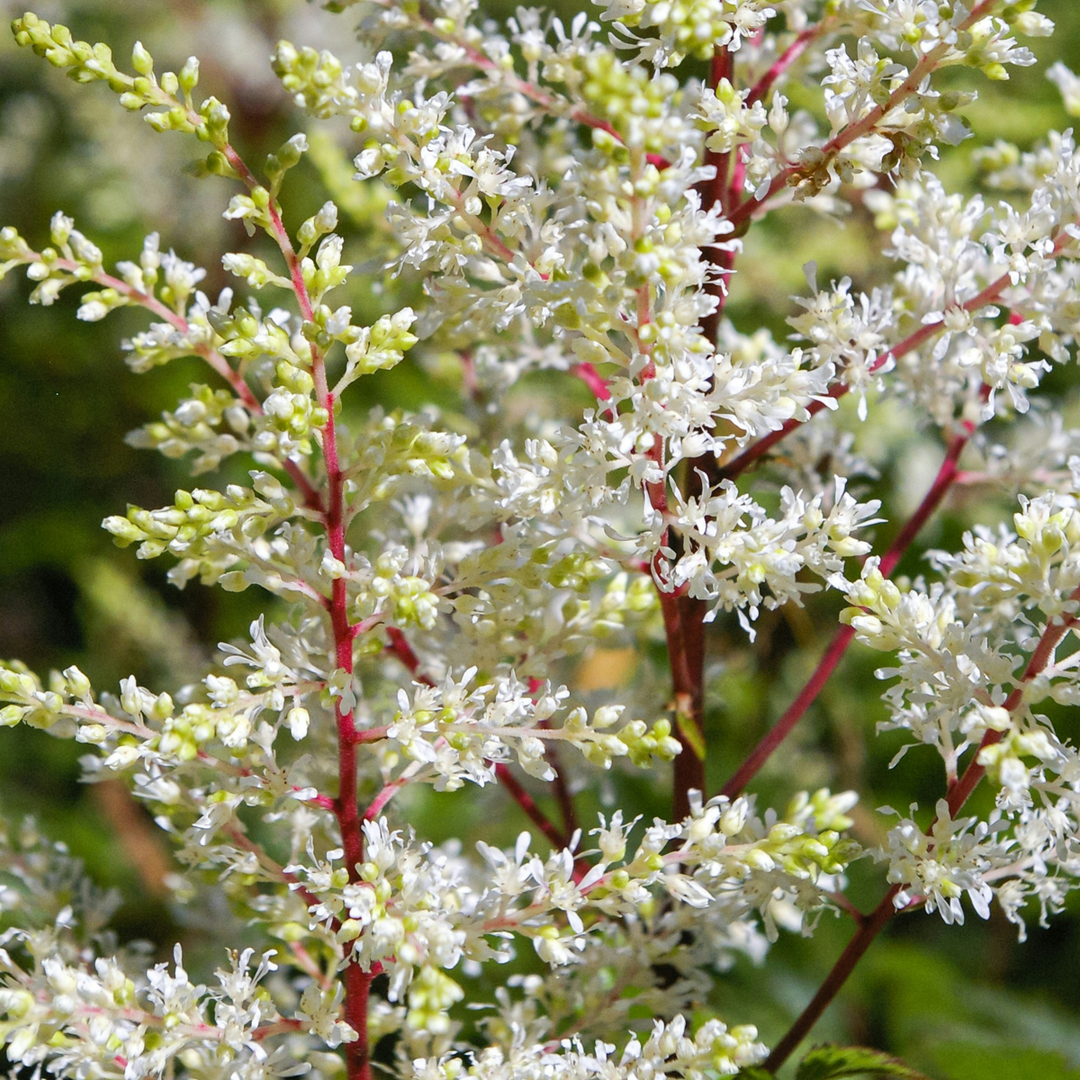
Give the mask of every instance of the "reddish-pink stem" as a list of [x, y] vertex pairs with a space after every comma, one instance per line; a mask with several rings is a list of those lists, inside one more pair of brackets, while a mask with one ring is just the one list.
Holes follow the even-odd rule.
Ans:
[[[705, 260], [712, 269], [705, 286], [707, 294], [716, 298], [716, 308], [702, 319], [702, 332], [705, 338], [715, 344], [720, 320], [726, 298], [726, 289], [724, 278], [733, 271], [735, 251], [713, 246], [705, 249]], [[713, 177], [699, 185], [703, 208], [707, 210], [717, 207], [726, 215], [731, 153], [705, 149], [704, 164], [714, 169]], [[732, 72], [731, 53], [725, 48], [715, 53], [711, 62], [709, 84], [714, 91], [722, 80], [730, 79]]]
[[[699, 653], [703, 657], [703, 626], [691, 625], [687, 636], [686, 615], [693, 621], [700, 614], [699, 625], [703, 620], [704, 610], [700, 601], [695, 602], [702, 611], [681, 602], [684, 598], [668, 588], [662, 565], [662, 557], [658, 549], [650, 565], [660, 601], [672, 680], [673, 702], [677, 722], [676, 736], [683, 750], [675, 759], [673, 769], [673, 820], [681, 820], [689, 814], [689, 790], [704, 791], [704, 759], [698, 755], [694, 745], [703, 741], [701, 681], [696, 676]], [[665, 479], [645, 484], [653, 511], [666, 518], [668, 507]], [[662, 468], [663, 444], [659, 439], [647, 455]], [[684, 729], [683, 724], [693, 725], [698, 738], [691, 738]], [[661, 548], [669, 543], [669, 529], [662, 533]], [[642, 380], [652, 376], [643, 372]]]
[[357, 730], [354, 736], [354, 741], [359, 744], [381, 741], [387, 738], [390, 728], [390, 724], [381, 726]]
[[543, 812], [529, 794], [516, 779], [504, 763], [496, 763], [495, 770], [497, 778], [526, 814], [555, 848], [560, 850], [568, 846], [569, 839]]
[[582, 362], [572, 365], [569, 369], [571, 373], [583, 381], [593, 393], [599, 401], [608, 401], [611, 397], [611, 392], [605, 379], [600, 375], [592, 364], [587, 362]]
[[770, 1074], [775, 1073], [787, 1059], [814, 1025], [839, 991], [854, 968], [882, 929], [895, 913], [893, 901], [900, 889], [900, 885], [894, 885], [875, 909], [863, 922], [810, 1002], [796, 1021], [763, 1063], [763, 1068]]
[[843, 626], [835, 634], [817, 667], [796, 698], [776, 723], [760, 741], [721, 790], [721, 794], [733, 799], [741, 793], [769, 758], [784, 741], [815, 700], [831, 676], [854, 636], [854, 630], [849, 626]]
[[345, 969], [345, 1020], [357, 1031], [358, 1039], [345, 1045], [346, 1066], [349, 1078], [357, 1077], [367, 1080], [371, 1077], [370, 1051], [367, 1019], [370, 986], [374, 976], [374, 972], [365, 972], [355, 959], [350, 959]]
[[[357, 742], [353, 710], [342, 708], [340, 698], [335, 698], [335, 715], [338, 733], [339, 785], [335, 805], [350, 882], [357, 882], [364, 853], [364, 842], [357, 796]], [[345, 1020], [359, 1034], [356, 1041], [345, 1044], [346, 1067], [349, 1080], [370, 1080], [371, 1072], [367, 1030], [368, 996], [373, 973], [363, 970], [356, 959], [350, 957], [345, 966]], [[325, 369], [320, 361], [317, 366], [316, 386], [320, 384], [329, 419], [323, 431], [323, 451], [329, 494], [326, 528], [330, 551], [335, 558], [344, 563], [346, 558], [344, 530], [344, 481], [337, 453], [333, 395], [325, 390]], [[353, 635], [347, 612], [347, 585], [344, 577], [333, 580], [330, 614], [335, 644], [336, 666], [351, 678], [353, 671]]]
[[[338, 738], [338, 793], [334, 801], [350, 883], [359, 881], [359, 868], [364, 858], [364, 842], [357, 796], [358, 763], [355, 723], [352, 709], [342, 709], [341, 698], [335, 698], [335, 716]], [[346, 563], [344, 486], [345, 478], [339, 460], [334, 412], [334, 395], [328, 390], [324, 360], [318, 349], [311, 345], [312, 374], [318, 403], [327, 410], [328, 420], [322, 431], [322, 451], [326, 474], [327, 496], [323, 517], [330, 554], [341, 563]], [[359, 1034], [357, 1040], [344, 1045], [348, 1080], [371, 1080], [367, 1025], [368, 997], [373, 972], [363, 970], [356, 959], [349, 958], [344, 969], [346, 1022]], [[354, 628], [350, 625], [347, 608], [347, 583], [343, 577], [333, 580], [329, 609], [337, 668], [351, 679], [354, 669], [353, 652]], [[315, 318], [312, 302], [303, 278], [302, 267], [283, 223], [276, 200], [271, 199], [267, 209], [272, 231], [287, 264], [302, 318], [309, 323]], [[230, 145], [222, 149], [231, 166], [249, 189], [259, 186], [256, 177]]]
[[384, 808], [402, 787], [408, 783], [408, 777], [403, 775], [386, 784], [376, 797], [369, 805], [363, 815], [365, 821], [374, 821]]
[[549, 747], [547, 753], [552, 766], [555, 770], [555, 778], [553, 782], [556, 799], [559, 806], [563, 821], [563, 834], [569, 839], [577, 829], [577, 814], [572, 795], [565, 778], [564, 772], [559, 766], [559, 761], [554, 747]]
[[420, 660], [404, 635], [397, 627], [389, 626], [387, 630], [389, 642], [387, 650], [397, 657], [408, 670], [416, 682], [420, 683], [426, 686], [435, 686], [434, 681], [420, 670]]
[[785, 73], [812, 42], [831, 30], [834, 23], [833, 17], [827, 17], [820, 22], [806, 28], [802, 31], [751, 89], [746, 102], [749, 106], [758, 101], [764, 99], [778, 78]]

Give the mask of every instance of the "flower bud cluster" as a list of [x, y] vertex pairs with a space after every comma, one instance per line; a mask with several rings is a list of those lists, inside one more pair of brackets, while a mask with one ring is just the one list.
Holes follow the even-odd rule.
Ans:
[[920, 898], [929, 914], [938, 911], [946, 924], [964, 924], [962, 897], [966, 894], [976, 913], [984, 919], [989, 918], [991, 900], [995, 893], [983, 875], [995, 866], [1011, 860], [1009, 841], [995, 843], [994, 832], [1006, 825], [996, 816], [992, 822], [980, 821], [975, 817], [953, 820], [946, 799], [937, 802], [935, 821], [928, 833], [908, 818], [889, 831], [889, 847], [882, 857], [889, 860], [889, 881], [905, 886], [894, 897], [896, 908], [902, 908]]
[[802, 580], [804, 570], [827, 580], [847, 558], [865, 555], [872, 549], [868, 542], [855, 536], [856, 531], [877, 523], [878, 500], [860, 504], [845, 491], [846, 481], [838, 477], [829, 509], [823, 492], [809, 501], [785, 487], [781, 491], [781, 514], [772, 519], [748, 496], [739, 494], [734, 484], [726, 480], [705, 499], [691, 499], [677, 506], [686, 550], [676, 560], [662, 550], [664, 571], [673, 590], [685, 586], [691, 595], [713, 602], [712, 615], [721, 609], [736, 609], [748, 629], [747, 617], [756, 619], [761, 605], [771, 609], [822, 587]]
[[193, 451], [198, 454], [191, 464], [192, 476], [216, 469], [226, 457], [248, 447], [252, 420], [250, 412], [240, 404], [232, 392], [192, 383], [190, 397], [183, 399], [175, 410], [164, 412], [160, 421], [152, 422], [133, 432], [127, 438], [128, 444], [140, 448], [156, 449], [167, 458], [180, 458]]
[[468, 641], [473, 661], [487, 670], [511, 659], [520, 673], [541, 674], [554, 659], [576, 653], [593, 642], [655, 625], [660, 606], [653, 581], [645, 573], [614, 573], [611, 560], [597, 557], [591, 546], [578, 546], [564, 555], [565, 543], [538, 544], [520, 524], [503, 526], [500, 545], [467, 551], [456, 565], [455, 594], [447, 599], [460, 632]]
[[[169, 693], [155, 694], [138, 685], [133, 675], [121, 681], [119, 696], [106, 695], [99, 704], [85, 675], [74, 666], [50, 675], [47, 690], [38, 678], [15, 661], [0, 665], [0, 699], [9, 703], [0, 708], [0, 727], [26, 723], [98, 748], [101, 768], [120, 772], [136, 765], [151, 769], [152, 777], [143, 776], [144, 796], [161, 805], [187, 809], [199, 805], [183, 796], [183, 790], [163, 773], [192, 761], [221, 763], [208, 752], [260, 757], [268, 775], [247, 785], [242, 796], [257, 805], [268, 791], [280, 794], [270, 747], [283, 722], [295, 741], [306, 737], [311, 720], [308, 710], [297, 704], [285, 711], [288, 699], [297, 701], [321, 685], [306, 681], [282, 659], [281, 652], [268, 641], [260, 620], [252, 624], [253, 656], [225, 644], [226, 664], [244, 663], [253, 666], [244, 691], [228, 676], [208, 675], [204, 682], [209, 702], [187, 702], [179, 711]], [[266, 710], [279, 716], [278, 726], [259, 725], [259, 716]]]
[[348, 343], [345, 350], [348, 363], [345, 372], [335, 387], [335, 393], [340, 394], [342, 390], [356, 379], [379, 370], [387, 370], [397, 365], [403, 358], [405, 352], [418, 342], [418, 338], [411, 330], [417, 317], [411, 308], [403, 308], [391, 316], [383, 316], [370, 328], [361, 329], [355, 340]]
[[766, 112], [760, 100], [747, 105], [750, 90], [736, 91], [727, 78], [720, 80], [715, 89], [707, 88], [703, 91], [698, 106], [700, 122], [707, 134], [706, 145], [710, 150], [719, 153], [730, 153], [737, 145], [755, 141], [766, 123]]
[[[748, 800], [713, 799], [704, 807], [698, 798], [683, 825], [655, 824], [647, 829], [634, 854], [628, 854], [628, 833], [635, 823], [623, 823], [621, 812], [592, 832], [600, 838], [596, 860], [583, 876], [575, 874], [574, 847], [553, 851], [546, 860], [530, 853], [530, 834], [522, 833], [512, 852], [479, 843], [478, 849], [490, 868], [484, 892], [473, 891], [453, 858], [393, 829], [382, 819], [363, 822], [365, 861], [351, 869], [341, 864], [344, 853], [339, 848], [285, 868], [307, 892], [313, 926], [331, 927], [367, 971], [378, 964], [391, 972], [390, 1000], [408, 996], [411, 1008], [428, 1009], [435, 996], [451, 1004], [461, 992], [444, 972], [455, 968], [463, 958], [509, 960], [514, 954], [509, 942], [494, 948], [489, 939], [504, 940], [508, 932], [527, 938], [543, 961], [554, 967], [575, 963], [592, 933], [581, 917], [592, 907], [610, 917], [653, 908], [654, 886], [692, 909], [718, 908], [731, 923], [757, 909], [773, 937], [770, 907], [776, 897], [785, 896], [806, 914], [827, 904], [825, 888], [860, 851], [841, 831], [852, 824], [845, 813], [856, 801], [852, 793], [835, 796], [823, 791], [795, 800], [785, 820], [757, 819]], [[414, 979], [420, 982], [421, 999], [413, 1003]]]
[[[33, 251], [16, 230], [7, 226], [0, 234], [0, 258], [5, 260], [0, 266], [0, 276], [19, 264], [27, 266], [27, 276], [37, 284], [31, 295], [31, 302], [49, 306], [53, 304], [62, 289], [74, 283], [92, 281], [103, 272], [101, 250], [75, 228], [72, 218], [58, 212], [51, 219], [50, 236], [54, 246], [44, 248], [40, 253]], [[109, 308], [105, 307], [98, 315], [95, 309], [80, 310], [80, 316], [92, 321], [103, 316]], [[110, 306], [120, 306], [124, 301], [118, 297]]]
[[120, 1078], [125, 1070], [118, 1062], [137, 1061], [145, 1076], [164, 1071], [170, 1062], [181, 1058], [192, 1068], [205, 1072], [227, 1067], [235, 1077], [252, 1080], [269, 1075], [288, 1075], [294, 1070], [276, 1071], [285, 1064], [279, 1052], [269, 1055], [261, 1044], [262, 1032], [282, 1019], [262, 981], [277, 968], [269, 951], [252, 970], [252, 948], [233, 955], [232, 969], [219, 971], [220, 985], [212, 989], [191, 982], [177, 945], [173, 970], [163, 962], [142, 973], [135, 970], [138, 959], [128, 958], [131, 973], [115, 959], [98, 959], [89, 967], [74, 956], [68, 961], [51, 955], [25, 970], [13, 964], [4, 952], [7, 986], [0, 991], [0, 1023], [6, 1031], [8, 1060], [27, 1068], [40, 1068], [46, 1060], [55, 1069]]
[[313, 434], [328, 423], [329, 411], [325, 406], [318, 404], [314, 379], [308, 371], [282, 359], [275, 366], [275, 376], [270, 393], [263, 402], [263, 412], [268, 422], [255, 436], [253, 443], [260, 452], [270, 454], [282, 460], [302, 456], [310, 456], [314, 449]]
[[434, 778], [439, 789], [455, 790], [468, 780], [481, 785], [495, 780], [495, 764], [512, 755], [526, 773], [547, 781], [556, 775], [546, 755], [546, 743], [570, 743], [595, 765], [609, 769], [614, 758], [627, 756], [642, 768], [655, 759], [670, 761], [679, 753], [679, 742], [671, 736], [671, 722], [659, 719], [651, 728], [643, 721], [631, 721], [609, 732], [623, 714], [623, 706], [603, 706], [590, 718], [583, 707], [572, 708], [557, 727], [551, 721], [565, 708], [566, 688], [543, 688], [534, 697], [513, 675], [489, 685], [476, 685], [476, 669], [472, 667], [458, 677], [448, 676], [441, 686], [415, 686], [411, 695], [403, 689], [398, 691], [398, 710], [385, 735], [400, 747], [407, 757], [424, 765], [417, 778]]
[[215, 539], [227, 544], [233, 534], [248, 540], [261, 536], [275, 523], [290, 516], [295, 508], [292, 500], [276, 480], [268, 475], [254, 473], [255, 487], [251, 489], [231, 484], [224, 493], [208, 489], [176, 492], [175, 504], [152, 512], [131, 505], [125, 517], [113, 516], [104, 520], [103, 527], [114, 535], [119, 547], [139, 543], [138, 558], [155, 558], [167, 551], [179, 558], [193, 558], [212, 553]]
[[157, 131], [170, 130], [193, 134], [220, 149], [228, 144], [229, 110], [213, 96], [206, 99], [195, 109], [191, 93], [198, 83], [199, 67], [197, 59], [190, 57], [178, 74], [168, 70], [159, 77], [155, 74], [153, 58], [141, 43], [135, 42], [131, 63], [137, 74], [133, 78], [116, 68], [109, 45], [75, 40], [66, 25], [52, 25], [29, 12], [13, 22], [12, 27], [17, 45], [30, 48], [54, 66], [66, 70], [71, 78], [80, 83], [103, 81], [118, 95], [121, 106], [131, 111], [138, 111], [146, 107], [165, 108], [162, 112], [146, 113], [145, 120]]
[[[640, 48], [639, 56], [665, 67], [679, 66], [686, 57], [700, 60], [711, 58], [718, 49], [738, 50], [743, 40], [762, 30], [775, 11], [762, 0], [612, 0], [605, 4], [603, 18], [617, 22], [615, 27]], [[639, 35], [629, 29], [647, 31]]]
[[566, 1039], [555, 1047], [517, 1043], [508, 1047], [494, 1046], [465, 1058], [419, 1059], [412, 1063], [412, 1080], [481, 1080], [506, 1080], [544, 1070], [541, 1075], [602, 1076], [615, 1080], [633, 1080], [638, 1076], [665, 1077], [733, 1075], [766, 1059], [769, 1050], [759, 1041], [757, 1029], [752, 1025], [727, 1026], [716, 1018], [701, 1024], [693, 1035], [688, 1033], [686, 1017], [680, 1015], [667, 1022], [654, 1019], [651, 1034], [644, 1043], [635, 1035], [617, 1057], [614, 1045], [598, 1041], [590, 1054], [578, 1038]]
[[329, 50], [318, 51], [309, 47], [297, 48], [287, 41], [280, 41], [277, 46], [272, 62], [274, 71], [287, 91], [293, 94], [297, 105], [319, 118], [326, 118], [355, 108], [361, 100], [361, 92], [349, 83], [344, 66]]
[[671, 145], [672, 133], [665, 125], [671, 112], [677, 110], [682, 96], [677, 79], [667, 73], [650, 78], [643, 67], [626, 67], [615, 54], [604, 49], [598, 49], [576, 59], [580, 73], [580, 94], [594, 114], [606, 120], [626, 147], [642, 147], [648, 152], [663, 153]]

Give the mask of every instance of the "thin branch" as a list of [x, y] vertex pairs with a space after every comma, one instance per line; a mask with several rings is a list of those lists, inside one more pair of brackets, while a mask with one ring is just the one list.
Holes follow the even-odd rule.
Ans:
[[[190, 324], [184, 316], [170, 308], [155, 296], [133, 287], [123, 280], [103, 271], [92, 276], [89, 281], [123, 295], [132, 303], [142, 307], [164, 321], [186, 337], [190, 332]], [[216, 350], [205, 344], [192, 345], [192, 354], [200, 357], [227, 383], [247, 410], [255, 415], [262, 415], [263, 407], [240, 373]], [[281, 462], [282, 467], [299, 489], [306, 507], [321, 514], [324, 510], [320, 494], [298, 464], [288, 459]], [[82, 267], [80, 263], [58, 257], [51, 265], [74, 272]], [[42, 262], [40, 255], [34, 252], [27, 262]]]
[[571, 373], [583, 381], [600, 401], [608, 401], [612, 396], [606, 380], [599, 374], [594, 366], [588, 362], [582, 362], [572, 365], [569, 369]]
[[849, 975], [882, 929], [895, 913], [894, 899], [900, 890], [900, 885], [894, 885], [874, 911], [859, 928], [810, 1002], [796, 1021], [772, 1051], [762, 1066], [768, 1073], [775, 1073], [784, 1063], [814, 1025], [845, 983]]
[[751, 89], [746, 101], [747, 105], [763, 100], [779, 77], [786, 72], [813, 41], [832, 31], [838, 25], [835, 16], [828, 15], [819, 22], [802, 30], [795, 39]]
[[543, 812], [529, 794], [516, 779], [505, 764], [498, 762], [495, 766], [496, 776], [523, 811], [556, 849], [560, 850], [569, 846], [569, 839]]
[[[349, 882], [359, 882], [359, 868], [364, 858], [364, 842], [357, 796], [358, 769], [355, 721], [352, 709], [343, 709], [340, 696], [335, 698], [334, 709], [338, 740], [338, 793], [333, 806], [339, 825]], [[311, 343], [311, 360], [316, 398], [329, 417], [321, 432], [321, 445], [326, 476], [327, 495], [323, 517], [330, 554], [341, 563], [346, 564], [344, 492], [345, 479], [338, 456], [334, 395], [328, 388], [324, 358], [319, 349]], [[355, 957], [349, 959], [345, 968], [345, 1019], [358, 1034], [358, 1038], [344, 1047], [348, 1080], [371, 1080], [371, 1069], [367, 1027], [368, 995], [373, 972], [363, 970]], [[348, 616], [347, 581], [340, 577], [333, 580], [329, 611], [337, 669], [351, 679], [354, 670], [353, 641], [356, 635]], [[303, 277], [302, 265], [283, 222], [277, 200], [271, 197], [267, 209], [272, 232], [288, 268], [301, 316], [306, 323], [314, 321], [314, 306]], [[249, 191], [261, 185], [232, 145], [225, 145], [221, 150]]]

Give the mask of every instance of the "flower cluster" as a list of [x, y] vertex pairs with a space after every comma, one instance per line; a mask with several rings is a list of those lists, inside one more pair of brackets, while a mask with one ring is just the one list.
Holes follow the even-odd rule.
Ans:
[[[567, 23], [529, 8], [498, 26], [468, 0], [374, 1], [356, 60], [282, 40], [270, 65], [305, 124], [255, 169], [232, 142], [226, 105], [194, 99], [199, 63], [160, 74], [140, 43], [125, 74], [107, 49], [29, 14], [14, 22], [15, 39], [82, 83], [102, 82], [153, 127], [208, 145], [194, 172], [235, 186], [222, 212], [254, 241], [220, 257], [230, 287], [206, 296], [206, 272], [148, 235], [138, 256], [108, 269], [101, 249], [58, 212], [43, 248], [0, 229], [0, 276], [23, 268], [41, 305], [76, 287], [85, 322], [132, 308], [151, 320], [123, 346], [136, 373], [194, 356], [208, 379], [129, 439], [210, 475], [229, 459], [229, 477], [105, 519], [103, 528], [142, 559], [170, 558], [169, 581], [266, 592], [274, 603], [199, 681], [170, 695], [124, 678], [117, 694], [97, 693], [77, 666], [41, 679], [17, 660], [0, 664], [0, 728], [25, 724], [87, 745], [87, 779], [121, 778], [177, 846], [176, 901], [214, 889], [256, 940], [201, 985], [176, 962], [154, 965], [104, 934], [106, 906], [55, 902], [77, 873], [64, 851], [0, 830], [0, 963], [0, 1039], [14, 1065], [80, 1078], [337, 1076], [368, 1080], [374, 1063], [414, 1080], [683, 1077], [775, 1073], [825, 1005], [817, 997], [770, 1054], [752, 1024], [729, 1025], [714, 1009], [713, 984], [732, 964], [763, 959], [782, 928], [811, 933], [825, 909], [855, 916], [857, 938], [826, 985], [833, 994], [874, 935], [897, 913], [921, 906], [954, 924], [996, 901], [1022, 930], [1029, 900], [1046, 919], [1080, 878], [1080, 753], [1043, 712], [1080, 701], [1080, 434], [1040, 414], [1042, 376], [1072, 358], [1079, 329], [1080, 150], [1068, 131], [1024, 152], [1000, 142], [975, 160], [1008, 201], [951, 193], [928, 166], [971, 133], [962, 113], [976, 92], [938, 79], [946, 66], [998, 80], [1035, 59], [1016, 39], [1053, 29], [1028, 0], [829, 0], [617, 0]], [[888, 655], [885, 723], [942, 756], [943, 792], [932, 817], [915, 805], [874, 851], [889, 890], [871, 915], [846, 896], [848, 866], [867, 851], [851, 836], [856, 793], [799, 792], [779, 811], [743, 789], [814, 700], [851, 638]], [[804, 603], [845, 598], [835, 642], [793, 705], [722, 791], [709, 797], [719, 742], [708, 651], [754, 635], [781, 609], [796, 639], [810, 638]], [[820, 284], [813, 261], [788, 316], [790, 342], [730, 314], [728, 292], [753, 223], [795, 202], [827, 219], [857, 207], [892, 268]], [[933, 552], [926, 577], [892, 578], [917, 532], [959, 483], [1008, 485], [1020, 500], [1011, 528], [972, 526], [958, 552]], [[891, 468], [878, 434], [915, 416], [947, 444], [938, 476], [923, 496], [865, 487]], [[413, 411], [372, 407], [399, 364], [461, 392]], [[445, 805], [447, 816], [485, 814], [490, 832], [473, 847], [417, 837]], [[380, 251], [358, 252], [342, 207], [379, 220]], [[321, 169], [336, 198], [294, 196], [305, 158]], [[352, 165], [328, 169], [322, 121], [342, 128]], [[1050, 434], [1039, 451], [1006, 426], [1023, 413]], [[967, 798], [984, 779], [995, 794], [992, 812], [964, 816]], [[647, 782], [624, 764], [670, 776], [670, 813]], [[1050, 73], [1072, 108], [1077, 78], [1059, 64]], [[507, 844], [506, 807], [536, 828]], [[372, 268], [395, 276], [368, 290]], [[884, 550], [873, 527], [894, 523]]]

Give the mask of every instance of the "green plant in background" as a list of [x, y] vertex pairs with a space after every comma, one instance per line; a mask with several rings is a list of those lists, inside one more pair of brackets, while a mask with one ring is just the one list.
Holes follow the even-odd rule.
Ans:
[[[105, 529], [144, 560], [170, 555], [169, 581], [259, 591], [261, 613], [202, 680], [162, 693], [125, 677], [116, 694], [97, 693], [77, 665], [42, 680], [17, 661], [0, 666], [1, 724], [38, 728], [85, 745], [88, 779], [121, 778], [175, 843], [178, 871], [164, 877], [175, 902], [218, 912], [216, 971], [189, 977], [181, 944], [165, 963], [108, 934], [109, 905], [30, 824], [7, 829], [0, 854], [0, 1029], [11, 1064], [70, 1076], [370, 1076], [374, 1066], [417, 1077], [772, 1075], [786, 1065], [882, 930], [898, 915], [924, 909], [952, 925], [997, 906], [1020, 930], [1063, 909], [1078, 869], [1079, 755], [1050, 714], [1077, 701], [1080, 443], [1046, 377], [1075, 347], [1080, 155], [1067, 131], [1027, 151], [997, 141], [975, 159], [996, 199], [949, 191], [933, 163], [968, 137], [974, 85], [1035, 62], [1017, 36], [1047, 37], [1054, 26], [1027, 1], [731, 0], [691, 5], [620, 1], [565, 21], [523, 8], [501, 25], [471, 4], [384, 3], [361, 4], [359, 63], [282, 40], [271, 59], [276, 78], [318, 128], [290, 136], [256, 168], [233, 142], [229, 105], [199, 92], [198, 61], [162, 73], [138, 42], [127, 73], [109, 50], [29, 13], [13, 23], [15, 39], [81, 83], [102, 83], [152, 127], [203, 144], [195, 172], [233, 185], [225, 213], [254, 243], [220, 257], [231, 285], [208, 297], [206, 272], [151, 236], [114, 270], [68, 215], [55, 213], [45, 247], [0, 230], [0, 273], [24, 267], [42, 306], [76, 284], [85, 322], [131, 307], [152, 317], [123, 344], [135, 372], [198, 357], [206, 379], [130, 438], [205, 477], [162, 507], [106, 517]], [[748, 789], [812, 707], [854, 639], [886, 654], [883, 729], [903, 732], [921, 767], [903, 813], [859, 810], [857, 793], [789, 785], [772, 806]], [[832, 225], [847, 211], [874, 220], [873, 287], [821, 280], [813, 263], [787, 320], [794, 345], [727, 310], [756, 231], [808, 210]], [[782, 612], [798, 637], [803, 606], [834, 622], [833, 639], [788, 708], [753, 748], [717, 721], [717, 692], [734, 696], [749, 643]], [[813, 936], [825, 910], [850, 920], [853, 931], [822, 984], [776, 1032], [773, 947], [783, 929]], [[951, 491], [1003, 491], [1015, 510], [1006, 525], [977, 524], [915, 580], [897, 574], [902, 559]], [[916, 1077], [915, 1068], [866, 1047], [821, 1046], [801, 1057], [800, 1080], [869, 1073]], [[872, 486], [888, 456], [887, 428], [914, 420], [944, 444], [921, 492], [915, 467]], [[414, 410], [375, 408], [384, 372], [421, 364], [433, 383]], [[137, 614], [176, 671], [199, 659], [184, 634], [149, 604]], [[290, 174], [308, 155], [334, 197], [317, 208]], [[731, 1018], [722, 987], [759, 962], [758, 990]], [[489, 786], [533, 828], [483, 824]], [[1080, 81], [1059, 62], [1048, 71], [1072, 109]], [[378, 314], [365, 283], [397, 270]], [[115, 592], [101, 566], [87, 568], [87, 595]], [[341, 211], [368, 230], [353, 254]], [[879, 883], [870, 911], [855, 895]]]

